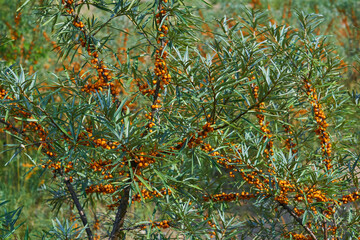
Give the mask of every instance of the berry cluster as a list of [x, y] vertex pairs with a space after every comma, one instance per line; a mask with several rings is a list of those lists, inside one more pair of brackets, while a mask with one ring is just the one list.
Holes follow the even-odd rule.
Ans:
[[322, 202], [324, 203], [328, 202], [328, 209], [323, 211], [325, 215], [326, 214], [330, 216], [334, 211], [333, 207], [329, 204], [335, 200], [326, 197], [325, 193], [320, 190], [315, 190], [317, 189], [305, 187], [304, 190], [298, 190], [298, 191], [293, 199], [297, 202], [304, 202], [306, 196], [306, 202], [310, 204], [314, 204], [309, 208], [314, 212], [312, 213], [317, 214], [316, 203]]
[[74, 0], [62, 0], [62, 4], [66, 5], [63, 7], [65, 8], [67, 13], [70, 14], [71, 14], [75, 11], [74, 10], [72, 7], [73, 2], [74, 4]]
[[[153, 131], [150, 129], [156, 125], [153, 119], [156, 110], [162, 107], [160, 97], [161, 97], [160, 90], [164, 90], [165, 86], [169, 84], [171, 79], [171, 76], [168, 69], [166, 60], [167, 60], [168, 53], [165, 49], [169, 41], [167, 38], [169, 27], [164, 23], [169, 19], [166, 15], [167, 11], [165, 10], [164, 3], [167, 3], [167, 0], [160, 0], [159, 3], [158, 12], [155, 17], [156, 21], [157, 31], [157, 43], [161, 45], [155, 51], [155, 67], [154, 69], [155, 77], [152, 82], [154, 89], [150, 89], [148, 83], [141, 84], [139, 79], [136, 80], [139, 90], [143, 95], [149, 95], [153, 96], [150, 114], [146, 114], [146, 118], [150, 120], [146, 128], [151, 132]], [[145, 136], [144, 132], [141, 136]]]
[[157, 227], [160, 228], [165, 229], [170, 227], [170, 221], [168, 220], [164, 220], [162, 221], [156, 221], [152, 222], [151, 226], [153, 227]]
[[140, 193], [137, 194], [132, 197], [132, 202], [140, 202], [143, 200], [141, 199], [148, 200], [154, 198], [154, 197], [159, 198], [164, 196], [165, 195], [171, 195], [172, 193], [170, 189], [162, 188], [159, 192], [155, 190], [154, 191], [150, 191], [146, 189], [142, 189]]
[[90, 165], [90, 168], [95, 172], [103, 172], [110, 169], [112, 166], [109, 165], [113, 162], [110, 160], [104, 161], [100, 159], [100, 160], [92, 162]]
[[110, 184], [105, 184], [91, 185], [85, 190], [87, 194], [92, 193], [101, 193], [105, 194], [114, 193], [118, 188], [117, 186], [113, 186], [115, 185], [108, 183]]
[[336, 226], [332, 226], [328, 228], [328, 230], [331, 234], [335, 235], [337, 230], [337, 227]]
[[118, 147], [119, 143], [120, 142], [113, 141], [109, 141], [104, 138], [100, 138], [98, 139], [94, 139], [93, 141], [95, 145], [95, 147], [101, 147], [108, 150], [112, 149], [116, 149]]
[[[96, 219], [93, 225], [93, 228], [95, 231], [100, 230], [100, 221], [97, 219]], [[96, 240], [96, 235], [98, 234], [95, 234], [95, 238]], [[100, 236], [98, 235], [99, 238], [97, 239], [100, 239]]]
[[[213, 127], [211, 127], [211, 123], [207, 122], [204, 126], [203, 124], [202, 130], [197, 133], [197, 136], [194, 135], [196, 134], [192, 134], [187, 144], [187, 145], [189, 148], [193, 148], [199, 145], [199, 144], [203, 144], [203, 139], [205, 139], [208, 135], [210, 132], [214, 131]], [[174, 150], [177, 150], [182, 148], [186, 141], [186, 137], [185, 139], [184, 137], [183, 142], [179, 142], [177, 146], [171, 148]], [[213, 148], [209, 145], [208, 144], [204, 144], [202, 147], [203, 150], [209, 152], [213, 150]]]
[[[255, 99], [258, 100], [258, 94], [259, 88], [255, 83], [251, 83], [250, 86]], [[248, 80], [250, 82], [256, 79], [255, 76], [251, 76], [253, 77], [249, 77]], [[253, 73], [252, 71], [251, 74]]]
[[139, 90], [144, 96], [153, 95], [155, 91], [149, 88], [149, 87], [148, 83], [141, 84], [140, 79], [136, 79], [136, 83], [139, 89]]
[[[216, 224], [213, 223], [212, 220], [208, 220], [207, 223], [209, 226], [209, 227], [214, 229], [215, 231], [216, 229]], [[216, 232], [212, 230], [212, 231], [209, 232], [210, 236], [211, 237], [215, 237], [216, 233]], [[208, 219], [208, 215], [204, 215], [206, 216], [202, 219], [205, 221]]]
[[[267, 143], [266, 148], [264, 151], [266, 158], [269, 159], [271, 155], [272, 157], [274, 154], [272, 147], [273, 149], [273, 144], [272, 135], [270, 129], [268, 128], [269, 122], [266, 122], [265, 124], [265, 118], [263, 114], [257, 114], [256, 116], [258, 119], [259, 124], [261, 128], [260, 128], [263, 133], [264, 133], [263, 140], [266, 141], [268, 140], [266, 139], [270, 139]], [[258, 111], [261, 112], [265, 112], [264, 107], [265, 109], [265, 103], [263, 102], [262, 101], [259, 105]]]
[[[223, 157], [223, 155], [219, 155], [222, 156], [222, 157], [217, 160], [217, 163], [224, 166], [227, 169], [233, 169], [235, 171], [239, 171], [235, 168], [235, 164], [241, 163], [243, 162], [239, 159], [237, 159], [231, 160], [233, 159]], [[230, 175], [232, 175], [232, 172], [230, 172]]]
[[310, 236], [301, 234], [293, 233], [289, 233], [284, 237], [289, 238], [290, 238], [290, 237], [295, 240], [312, 240], [314, 239]]
[[151, 164], [155, 163], [155, 158], [158, 154], [157, 152], [153, 152], [149, 154], [151, 156], [146, 156], [146, 153], [144, 152], [140, 152], [139, 156], [135, 156], [135, 163], [136, 163], [138, 168], [145, 168], [149, 166]]
[[[11, 115], [17, 116], [24, 119], [14, 119], [15, 126], [9, 122], [5, 122], [5, 129], [16, 134], [21, 134], [25, 141], [37, 142], [37, 144], [33, 144], [33, 146], [42, 146], [42, 152], [48, 156], [49, 160], [47, 164], [41, 166], [44, 168], [48, 167], [53, 169], [53, 173], [55, 173], [62, 168], [60, 162], [52, 162], [52, 160], [58, 156], [51, 144], [53, 142], [47, 139], [48, 133], [43, 126], [38, 123], [31, 114], [24, 110], [22, 106], [21, 106], [16, 103], [9, 103], [15, 108], [12, 108]], [[0, 99], [5, 99], [10, 101], [14, 101], [14, 98], [7, 96], [7, 91], [0, 87]], [[71, 161], [65, 168], [65, 172], [69, 172], [73, 167]], [[17, 128], [15, 125], [19, 122], [21, 123], [21, 128]]]
[[223, 192], [224, 193], [218, 194], [216, 194], [208, 196], [203, 196], [204, 201], [210, 201], [210, 200], [214, 202], [228, 202], [242, 200], [247, 200], [255, 197], [255, 195], [246, 192], [238, 193], [231, 193], [227, 194]]
[[345, 204], [350, 203], [348, 202], [353, 202], [359, 199], [360, 197], [360, 192], [356, 191], [357, 192], [354, 192], [350, 194], [346, 195], [341, 198], [341, 202]]
[[293, 210], [295, 214], [299, 217], [303, 214], [304, 214], [305, 210], [301, 209], [299, 209], [295, 207]]
[[293, 142], [295, 140], [291, 137], [293, 134], [293, 132], [291, 131], [289, 126], [287, 125], [283, 125], [284, 128], [286, 133], [290, 135], [289, 136], [285, 141], [285, 145], [286, 149], [291, 150], [293, 154], [294, 153], [297, 153], [297, 149], [293, 149], [295, 148], [297, 144]]
[[[111, 171], [117, 167], [123, 168], [125, 166], [125, 162], [124, 158], [122, 162], [113, 163], [111, 160], [102, 161], [104, 160], [100, 159], [96, 161], [91, 161], [93, 162], [89, 164], [90, 168], [95, 172], [101, 172], [101, 175], [105, 176], [103, 178], [104, 180], [111, 179], [115, 176], [111, 175], [113, 174], [113, 171]], [[117, 172], [119, 175], [120, 176], [124, 175], [126, 171], [122, 170]]]
[[[159, 26], [157, 30], [158, 30], [157, 35], [157, 43], [160, 44], [159, 48], [155, 50], [155, 66], [154, 70], [155, 76], [154, 80], [152, 82], [156, 89], [150, 90], [145, 90], [144, 87], [146, 86], [139, 86], [140, 91], [144, 94], [150, 93], [153, 97], [153, 101], [151, 107], [150, 122], [147, 127], [152, 128], [156, 124], [153, 120], [154, 114], [156, 110], [162, 107], [160, 97], [161, 97], [160, 90], [164, 90], [165, 86], [169, 84], [171, 80], [171, 76], [168, 69], [166, 60], [167, 60], [168, 53], [165, 49], [169, 41], [167, 38], [168, 30], [169, 32], [169, 27], [164, 23], [169, 19], [166, 15], [167, 11], [165, 10], [164, 3], [167, 3], [167, 0], [160, 0], [159, 5], [158, 12], [155, 17], [156, 21], [156, 26]], [[163, 24], [160, 26], [161, 22]], [[151, 129], [149, 130], [151, 133]]]
[[62, 0], [62, 4], [63, 3], [67, 13], [70, 14], [73, 19], [72, 23], [74, 27], [78, 28], [82, 34], [79, 41], [82, 47], [87, 49], [88, 56], [91, 58], [91, 63], [98, 73], [95, 83], [88, 82], [81, 90], [88, 93], [97, 91], [101, 91], [109, 87], [111, 88], [111, 93], [114, 97], [121, 92], [119, 84], [113, 83], [108, 83], [112, 79], [110, 69], [109, 71], [103, 61], [99, 59], [99, 54], [96, 50], [95, 45], [90, 41], [86, 30], [84, 24], [80, 19], [79, 15], [75, 13], [75, 9], [78, 4], [74, 4], [74, 0]]
[[[142, 189], [140, 192], [140, 193], [133, 195], [131, 199], [132, 203], [137, 202], [142, 202], [142, 200], [146, 201], [147, 200], [153, 199], [154, 197], [158, 198], [162, 197], [166, 195], [171, 195], [172, 193], [170, 189], [162, 188], [159, 192], [154, 190], [155, 191], [150, 191], [146, 189]], [[121, 196], [113, 196], [112, 199], [115, 203], [107, 205], [107, 208], [111, 210], [113, 210], [120, 205], [119, 201], [121, 198]], [[141, 182], [139, 182], [139, 185], [141, 185]]]
[[330, 156], [331, 156], [331, 145], [329, 135], [327, 131], [328, 124], [326, 121], [326, 117], [321, 105], [319, 102], [317, 95], [316, 89], [314, 88], [310, 82], [310, 80], [304, 79], [304, 84], [306, 91], [307, 95], [311, 98], [310, 102], [313, 108], [315, 119], [318, 125], [318, 127], [315, 132], [319, 137], [321, 144], [322, 152], [324, 157], [324, 161], [328, 170], [332, 168]]
[[263, 182], [258, 175], [260, 173], [261, 175], [262, 171], [262, 170], [257, 171], [253, 171], [249, 173], [245, 173], [243, 169], [240, 169], [240, 173], [242, 177], [248, 184], [252, 185], [260, 192], [268, 192], [270, 191], [268, 187], [269, 180], [268, 179], [264, 179]]
[[[164, 89], [164, 86], [169, 84], [171, 79], [171, 77], [168, 70], [166, 61], [167, 57], [167, 51], [165, 51], [163, 46], [161, 46], [157, 51], [156, 49], [155, 60], [155, 68], [154, 70], [156, 77], [157, 75], [157, 79], [153, 80], [153, 84], [158, 88], [162, 90]], [[164, 30], [166, 27], [166, 34], [167, 32], [167, 27], [163, 25], [162, 27], [165, 27]], [[167, 42], [166, 42], [162, 45], [166, 46]], [[165, 34], [160, 34], [161, 37]], [[160, 86], [158, 87], [157, 86], [158, 84]], [[164, 11], [163, 9], [162, 12]]]
[[[265, 112], [265, 103], [263, 102], [259, 102], [258, 95], [259, 88], [255, 83], [251, 83], [250, 85], [252, 93], [253, 94], [255, 99], [258, 104], [258, 108], [257, 106], [256, 110], [260, 113], [255, 116], [259, 119], [258, 120], [261, 130], [264, 134], [263, 139], [265, 141], [269, 140], [267, 143], [266, 150], [265, 148], [264, 153], [267, 159], [269, 159], [274, 154], [273, 149], [273, 144], [272, 135], [270, 129], [268, 128], [269, 122], [265, 122], [265, 116], [260, 112]], [[250, 82], [256, 79], [255, 76], [250, 77], [252, 78], [248, 78], [249, 83]], [[250, 73], [253, 74], [253, 72]]]
[[21, 14], [23, 14], [19, 11], [20, 12], [15, 13], [14, 18], [15, 25], [18, 26], [20, 24], [21, 18]]
[[4, 88], [0, 86], [0, 99], [4, 99], [7, 94], [7, 92]]
[[[110, 72], [104, 64], [102, 60], [99, 60], [99, 55], [98, 53], [93, 46], [84, 39], [86, 39], [85, 37], [80, 39], [81, 45], [85, 48], [87, 44], [87, 51], [89, 56], [92, 57], [91, 62], [98, 73], [97, 80], [95, 83], [88, 82], [81, 90], [88, 93], [97, 91], [101, 91], [109, 86], [112, 87], [111, 92], [113, 95], [118, 93], [120, 91], [115, 89], [116, 85], [114, 83], [112, 84], [109, 83], [112, 77], [111, 78]], [[84, 32], [84, 36], [86, 36], [85, 30], [83, 30]]]
[[65, 169], [65, 173], [66, 173], [70, 172], [73, 168], [73, 163], [70, 161], [66, 164]]
[[[31, 131], [36, 132], [38, 136], [40, 141], [46, 140], [45, 139], [48, 134], [48, 132], [40, 125], [36, 122], [24, 122], [23, 131], [23, 132], [27, 131]], [[28, 116], [28, 119], [33, 119], [33, 117], [26, 113], [24, 113], [25, 115], [23, 116]], [[48, 144], [44, 143], [42, 144], [45, 146]], [[52, 156], [51, 153], [50, 156]]]
[[[223, 154], [218, 154], [217, 157], [218, 155], [217, 163], [223, 166], [227, 169], [230, 169], [229, 176], [233, 178], [235, 178], [235, 176], [234, 172], [238, 172], [238, 170], [235, 166], [243, 163], [239, 155], [240, 152], [241, 154], [241, 148], [239, 148], [235, 147], [236, 150], [235, 155], [237, 157], [233, 158], [227, 157]], [[234, 152], [232, 148], [229, 148], [227, 151], [228, 153], [233, 152]], [[214, 155], [218, 152], [213, 152], [213, 156]], [[233, 143], [232, 145], [234, 145]]]
[[[53, 148], [49, 144], [49, 142], [44, 142], [48, 135], [48, 131], [45, 130], [34, 118], [31, 114], [25, 111], [22, 107], [15, 103], [9, 104], [16, 106], [12, 110], [11, 114], [28, 120], [24, 120], [14, 119], [15, 123], [22, 122], [22, 128], [18, 129], [12, 124], [8, 122], [6, 124], [5, 129], [14, 133], [19, 134], [23, 134], [24, 140], [29, 141], [31, 136], [25, 133], [32, 133], [35, 135], [31, 135], [36, 139], [32, 139], [32, 141], [39, 141], [43, 147], [42, 151], [51, 158], [55, 157], [57, 156]], [[10, 101], [14, 101], [14, 98], [7, 96], [7, 91], [6, 91], [0, 87], [0, 99], [5, 99]]]
[[[47, 165], [48, 163], [47, 167], [50, 169], [53, 168], [51, 169], [57, 170], [61, 168], [61, 162], [53, 162], [50, 160], [48, 160]], [[46, 168], [46, 165], [42, 165], [43, 168]]]
[[[296, 191], [295, 190], [295, 186], [288, 182], [289, 181], [284, 180], [280, 180], [277, 182], [279, 186], [280, 192], [276, 194], [275, 199], [277, 201], [280, 203], [284, 204], [288, 204], [289, 200], [288, 193]], [[276, 184], [274, 180], [272, 183], [272, 184]]]

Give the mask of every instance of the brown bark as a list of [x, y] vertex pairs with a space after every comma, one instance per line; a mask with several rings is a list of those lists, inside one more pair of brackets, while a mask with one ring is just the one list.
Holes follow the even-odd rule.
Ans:
[[124, 189], [123, 194], [120, 201], [120, 205], [118, 206], [116, 216], [113, 224], [113, 228], [109, 237], [109, 240], [118, 240], [119, 235], [121, 232], [120, 228], [121, 228], [124, 222], [125, 217], [124, 219], [129, 203], [130, 184], [129, 186], [128, 186]]

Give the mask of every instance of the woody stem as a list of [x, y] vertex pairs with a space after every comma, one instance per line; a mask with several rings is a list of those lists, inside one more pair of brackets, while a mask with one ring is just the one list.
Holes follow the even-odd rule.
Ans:
[[85, 228], [86, 233], [89, 240], [93, 240], [93, 235], [91, 229], [89, 228], [87, 218], [83, 209], [78, 198], [72, 185], [69, 178], [65, 176], [64, 181], [65, 184], [68, 190], [75, 205], [77, 209], [80, 216], [80, 218]]
[[110, 235], [108, 240], [115, 240], [118, 234], [121, 232], [121, 228], [124, 222], [124, 218], [127, 211], [129, 198], [130, 186], [129, 184], [124, 190], [123, 195], [121, 198], [120, 204], [117, 210], [117, 211], [114, 223], [113, 224], [113, 228]]

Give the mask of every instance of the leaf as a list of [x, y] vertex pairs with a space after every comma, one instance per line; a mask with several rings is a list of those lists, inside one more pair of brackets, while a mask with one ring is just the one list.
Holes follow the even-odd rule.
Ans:
[[21, 152], [23, 149], [23, 147], [18, 147], [16, 151], [10, 159], [5, 165], [6, 166], [11, 162], [12, 162], [13, 159], [20, 153], [21, 153]]
[[305, 210], [303, 216], [302, 221], [302, 225], [304, 225], [305, 227], [307, 219], [308, 210]]
[[269, 87], [272, 85], [272, 82], [270, 78], [270, 68], [265, 69], [264, 67], [260, 67], [260, 68], [262, 72], [263, 76], [265, 79]]
[[62, 133], [63, 133], [68, 137], [71, 139], [72, 139], [72, 136], [67, 133], [67, 132], [61, 125], [57, 124], [56, 126], [60, 129]]
[[126, 10], [127, 11], [129, 11], [135, 2], [137, 0], [132, 0], [132, 1], [129, 6]]
[[140, 176], [135, 174], [135, 175], [145, 186], [148, 190], [153, 191], [152, 187]]
[[39, 120], [32, 118], [26, 118], [14, 117], [14, 119], [20, 120], [23, 121], [32, 122], [36, 122]]
[[20, 12], [30, 1], [31, 0], [28, 0], [20, 6], [16, 11], [16, 12]]

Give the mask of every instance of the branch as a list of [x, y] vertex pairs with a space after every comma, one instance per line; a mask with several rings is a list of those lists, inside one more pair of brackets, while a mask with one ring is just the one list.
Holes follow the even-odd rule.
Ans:
[[74, 203], [77, 209], [80, 216], [82, 222], [84, 226], [89, 240], [93, 240], [93, 235], [91, 229], [89, 228], [87, 218], [81, 205], [73, 187], [70, 182], [70, 178], [65, 176], [64, 181]]
[[280, 205], [281, 206], [298, 222], [306, 231], [309, 234], [313, 240], [317, 240], [317, 238], [310, 228], [306, 225], [305, 226], [302, 222], [302, 219], [297, 216], [289, 206], [285, 204], [278, 201], [277, 201]]
[[[131, 227], [123, 228], [119, 229], [119, 231], [128, 231], [135, 230], [141, 228], [142, 228], [153, 225], [154, 223], [152, 222], [148, 222], [150, 223], [146, 223], [137, 225]], [[171, 223], [168, 224], [171, 225]]]
[[129, 231], [144, 227], [152, 225], [152, 223], [147, 223], [138, 225], [132, 227], [124, 228], [119, 229], [119, 231]]
[[113, 224], [113, 228], [109, 237], [109, 240], [115, 240], [118, 234], [119, 233], [120, 233], [122, 229], [120, 229], [122, 226], [124, 222], [124, 217], [127, 211], [129, 198], [130, 186], [130, 185], [124, 189], [124, 193], [122, 197], [121, 198], [120, 204], [117, 210], [117, 211], [114, 223]]
[[[324, 240], [327, 240], [328, 238], [328, 231], [326, 223], [327, 223], [325, 219], [325, 217], [323, 221], [323, 225], [322, 228], [323, 226]], [[324, 210], [322, 210], [322, 214], [324, 215]]]

